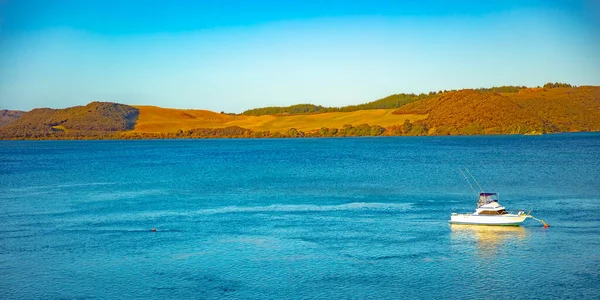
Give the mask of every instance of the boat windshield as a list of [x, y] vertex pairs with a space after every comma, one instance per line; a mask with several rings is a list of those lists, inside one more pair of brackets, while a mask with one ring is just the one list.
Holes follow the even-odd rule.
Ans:
[[484, 193], [480, 193], [479, 196], [478, 207], [493, 202], [498, 202], [498, 194], [496, 193], [492, 193], [482, 192]]

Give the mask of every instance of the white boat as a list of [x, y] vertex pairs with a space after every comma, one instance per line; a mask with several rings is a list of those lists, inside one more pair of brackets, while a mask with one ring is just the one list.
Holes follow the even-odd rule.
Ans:
[[505, 208], [498, 203], [498, 193], [481, 192], [479, 195], [479, 199], [476, 211], [473, 213], [458, 214], [460, 213], [452, 213], [450, 223], [455, 224], [484, 225], [515, 226], [519, 226], [529, 215], [523, 211], [518, 211], [516, 214], [507, 212]]
[[483, 225], [514, 226], [518, 226], [528, 218], [531, 218], [536, 220], [543, 224], [545, 229], [550, 226], [547, 223], [540, 219], [535, 218], [531, 214], [521, 211], [514, 213], [507, 212], [505, 208], [498, 203], [498, 194], [496, 193], [484, 192], [482, 188], [468, 169], [464, 168], [464, 172], [460, 167], [459, 170], [473, 191], [477, 193], [470, 181], [465, 174], [466, 173], [470, 175], [471, 179], [480, 189], [479, 198], [477, 204], [477, 210], [473, 213], [467, 213], [461, 214], [452, 212], [450, 222], [452, 224]]

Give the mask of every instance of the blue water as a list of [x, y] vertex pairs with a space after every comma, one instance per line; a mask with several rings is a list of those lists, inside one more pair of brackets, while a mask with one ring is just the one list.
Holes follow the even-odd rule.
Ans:
[[[517, 298], [558, 298], [599, 299], [600, 290], [600, 134], [563, 134], [536, 136], [348, 138], [344, 139], [251, 139], [124, 141], [0, 141], [0, 298], [47, 299], [57, 298], [184, 299], [213, 298], [290, 299]], [[500, 192], [501, 203], [509, 209], [533, 209], [533, 214], [552, 225], [548, 230], [532, 219], [517, 228], [452, 226], [447, 223], [451, 213], [472, 211], [477, 200], [456, 167], [467, 166], [486, 190]]]

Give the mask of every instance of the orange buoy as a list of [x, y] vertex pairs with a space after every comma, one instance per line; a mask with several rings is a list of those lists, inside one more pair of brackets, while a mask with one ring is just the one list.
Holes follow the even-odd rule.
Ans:
[[540, 222], [541, 223], [542, 223], [544, 228], [548, 228], [549, 227], [549, 223], [548, 225], [544, 220], [538, 219], [534, 217], [530, 214], [527, 216], [529, 217]]

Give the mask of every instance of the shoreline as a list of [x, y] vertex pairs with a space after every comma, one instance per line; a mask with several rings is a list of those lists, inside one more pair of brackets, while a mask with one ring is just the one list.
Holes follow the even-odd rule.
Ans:
[[548, 135], [571, 134], [588, 134], [599, 133], [600, 131], [567, 131], [565, 132], [557, 132], [538, 134], [515, 133], [481, 134], [444, 135], [372, 135], [324, 136], [312, 136], [308, 135], [291, 137], [292, 136], [264, 136], [260, 137], [250, 136], [188, 136], [166, 137], [157, 136], [113, 137], [76, 137], [54, 138], [22, 138], [0, 139], [0, 141], [116, 141], [139, 140], [192, 140], [223, 139], [322, 139], [329, 138], [333, 139], [356, 138], [375, 138], [398, 137], [481, 137], [504, 136], [519, 136], [536, 137]]

